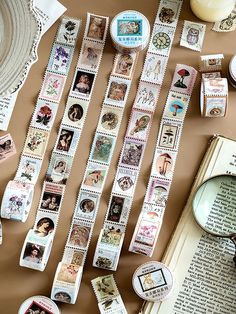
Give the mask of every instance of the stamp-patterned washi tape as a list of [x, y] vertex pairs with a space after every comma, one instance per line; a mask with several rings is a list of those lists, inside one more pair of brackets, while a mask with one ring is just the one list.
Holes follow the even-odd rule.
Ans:
[[20, 307], [18, 311], [18, 314], [60, 314], [61, 312], [55, 303], [50, 299], [44, 296], [33, 296], [24, 301]]
[[[148, 138], [150, 127], [164, 76], [179, 16], [182, 4], [182, 1], [174, 0], [161, 0], [153, 28], [150, 42], [139, 85], [129, 122], [115, 178], [103, 228], [100, 233], [96, 248], [93, 262], [93, 266], [116, 271], [123, 242], [125, 229], [132, 204], [134, 193], [138, 178], [143, 156]], [[167, 119], [163, 125], [163, 132], [167, 130], [169, 121]], [[175, 121], [177, 130], [179, 121]], [[178, 76], [183, 81], [184, 76]]]
[[95, 278], [91, 282], [98, 302], [98, 306], [101, 314], [127, 314], [127, 312], [124, 304], [119, 292], [115, 281], [113, 275], [106, 275], [108, 276], [103, 276]]
[[[51, 157], [42, 191], [35, 222], [33, 229], [30, 229], [26, 237], [22, 250], [20, 261], [20, 265], [34, 269], [43, 271], [49, 258], [56, 229], [62, 205], [62, 201], [67, 181], [69, 177], [75, 153], [83, 128], [92, 93], [103, 52], [108, 28], [109, 21], [107, 17], [95, 15], [88, 13], [86, 27], [81, 49], [74, 77], [61, 123], [58, 135]], [[94, 21], [100, 21], [103, 29], [97, 38], [92, 32]], [[57, 70], [61, 72], [61, 64], [56, 63]], [[38, 252], [36, 259], [32, 255], [32, 251]], [[41, 123], [48, 122], [41, 119]]]
[[175, 165], [185, 117], [190, 99], [197, 75], [197, 71], [193, 68], [187, 65], [177, 64], [171, 86], [163, 113], [158, 134], [156, 146], [151, 173], [145, 197], [139, 217], [130, 244], [129, 251], [149, 256], [152, 256], [161, 227], [174, 172]]
[[[1, 217], [25, 222], [28, 216], [33, 196], [34, 186], [38, 178], [46, 149], [49, 137], [56, 115], [58, 107], [63, 91], [71, 63], [81, 21], [64, 17], [58, 30], [53, 44], [40, 93], [36, 103], [35, 111], [32, 117], [21, 158], [15, 178], [8, 183], [3, 196], [1, 207]], [[17, 202], [11, 200], [16, 196]]]
[[[83, 271], [83, 267], [89, 246], [102, 192], [118, 135], [119, 129], [131, 84], [134, 69], [137, 57], [137, 54], [123, 54], [117, 53], [115, 59], [112, 72], [109, 80], [96, 131], [94, 137], [88, 160], [87, 165], [78, 196], [71, 225], [62, 260], [59, 264], [54, 279], [51, 295], [52, 299], [57, 300], [57, 294], [59, 291], [68, 297], [63, 301], [71, 304], [75, 303], [79, 289]], [[73, 282], [66, 280], [60, 280], [58, 275], [65, 264], [69, 267], [76, 267], [77, 274]]]
[[184, 21], [184, 24], [181, 37], [180, 46], [181, 46], [197, 51], [201, 51], [203, 44], [205, 33], [206, 26], [205, 24], [197, 23], [189, 21]]

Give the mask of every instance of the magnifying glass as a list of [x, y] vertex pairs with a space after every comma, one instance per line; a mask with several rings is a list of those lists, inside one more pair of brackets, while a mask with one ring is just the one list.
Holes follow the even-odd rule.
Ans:
[[228, 238], [232, 240], [235, 246], [235, 254], [233, 259], [236, 267], [236, 176], [230, 175], [219, 175], [210, 178], [202, 183], [198, 188], [193, 198], [192, 207], [194, 216], [197, 222], [201, 228], [211, 235], [223, 238]]

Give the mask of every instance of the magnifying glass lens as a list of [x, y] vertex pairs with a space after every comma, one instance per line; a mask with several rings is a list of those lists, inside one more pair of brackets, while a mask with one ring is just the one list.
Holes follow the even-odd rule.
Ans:
[[200, 226], [206, 231], [211, 234], [224, 237], [228, 237], [231, 235], [236, 233], [236, 177], [228, 175], [221, 175], [212, 178], [203, 183], [199, 188], [196, 193], [193, 200], [193, 211], [195, 218]]

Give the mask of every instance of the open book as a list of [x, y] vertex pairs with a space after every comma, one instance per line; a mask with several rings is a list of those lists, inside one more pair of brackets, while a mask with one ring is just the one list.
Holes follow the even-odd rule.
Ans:
[[233, 243], [228, 239], [217, 238], [207, 234], [199, 227], [194, 219], [192, 212], [192, 200], [197, 187], [205, 180], [210, 177], [221, 174], [236, 174], [236, 141], [220, 136], [215, 136], [212, 140], [203, 160], [193, 186], [188, 201], [162, 261], [170, 268], [173, 273], [175, 280], [173, 291], [169, 298], [160, 303], [147, 302], [143, 307], [140, 313], [149, 314], [184, 314], [188, 313], [203, 314], [232, 314], [236, 313], [236, 270], [233, 259], [235, 249]]

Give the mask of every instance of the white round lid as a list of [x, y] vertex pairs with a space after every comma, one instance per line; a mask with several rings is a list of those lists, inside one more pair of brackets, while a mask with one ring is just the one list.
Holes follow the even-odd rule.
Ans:
[[42, 296], [33, 296], [24, 301], [20, 307], [18, 311], [18, 314], [27, 314], [33, 312], [31, 313], [40, 314], [59, 314], [61, 313], [55, 302], [54, 302], [50, 299], [48, 297]]
[[236, 55], [234, 55], [231, 59], [229, 66], [229, 71], [231, 76], [234, 81], [236, 81]]
[[155, 261], [151, 261], [144, 264], [137, 268], [133, 276], [132, 282], [134, 290], [139, 297], [145, 300], [150, 301], [156, 302], [161, 301], [167, 298], [171, 291], [173, 287], [173, 276], [169, 268], [162, 263]]
[[145, 16], [139, 12], [131, 10], [127, 10], [120, 13], [115, 16], [112, 21], [110, 28], [111, 36], [114, 42], [122, 47], [132, 49], [141, 46], [146, 46], [150, 35], [150, 26], [149, 22]]

